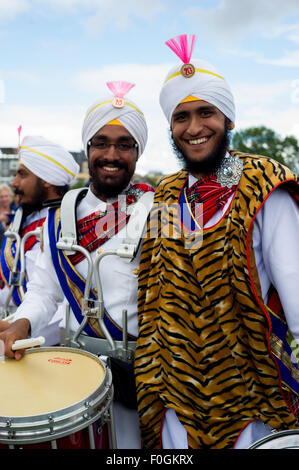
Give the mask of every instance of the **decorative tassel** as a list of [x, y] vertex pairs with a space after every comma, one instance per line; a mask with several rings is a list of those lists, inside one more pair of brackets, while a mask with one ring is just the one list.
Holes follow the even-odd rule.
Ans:
[[22, 126], [21, 124], [18, 128], [18, 136], [19, 136], [18, 141], [19, 147], [20, 145], [20, 136], [22, 128]]
[[111, 82], [107, 82], [107, 85], [114, 95], [115, 96], [123, 98], [123, 97], [136, 85], [131, 83], [123, 81], [115, 81]]
[[20, 125], [17, 130], [18, 130], [18, 154], [19, 152], [21, 143], [20, 140], [21, 131], [22, 129], [22, 125]]
[[181, 69], [181, 73], [185, 78], [189, 78], [193, 76], [195, 72], [195, 68], [190, 62], [192, 55], [195, 43], [196, 37], [195, 35], [191, 35], [183, 34], [169, 40], [165, 44], [182, 60], [183, 64]]
[[107, 82], [107, 85], [114, 95], [113, 104], [114, 107], [121, 108], [124, 106], [124, 96], [136, 85], [131, 83], [123, 81], [115, 81], [111, 82]]
[[183, 34], [169, 40], [165, 43], [183, 62], [185, 64], [191, 63], [190, 62], [192, 55], [196, 38], [196, 36], [195, 35], [191, 35]]

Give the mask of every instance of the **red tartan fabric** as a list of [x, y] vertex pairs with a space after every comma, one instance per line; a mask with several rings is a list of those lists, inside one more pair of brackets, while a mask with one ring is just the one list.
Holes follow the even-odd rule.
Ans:
[[299, 397], [296, 395], [294, 393], [283, 390], [283, 394], [286, 402], [289, 407], [296, 418], [297, 420], [298, 425], [299, 423]]
[[204, 226], [216, 212], [219, 209], [225, 205], [229, 198], [234, 192], [237, 186], [235, 185], [230, 188], [223, 187], [218, 183], [214, 174], [212, 174], [194, 183], [187, 191], [187, 196], [192, 212], [197, 220]]
[[[118, 233], [129, 221], [129, 215], [125, 212], [121, 211], [119, 207], [119, 201], [116, 201], [115, 203], [108, 205], [105, 212], [97, 211], [78, 221], [78, 241], [79, 245], [86, 248], [90, 253], [98, 248], [110, 238]], [[146, 184], [140, 183], [131, 186], [127, 195], [126, 196], [126, 206], [128, 206], [132, 203], [136, 202], [136, 197], [133, 192], [137, 190], [142, 192], [153, 191], [152, 187]], [[84, 259], [84, 255], [80, 251], [69, 257], [72, 264], [75, 265]]]
[[[25, 234], [36, 229], [36, 228], [40, 227], [44, 224], [45, 218], [44, 218], [37, 220], [26, 226], [25, 228], [21, 229], [20, 234], [21, 238], [23, 238]], [[31, 236], [26, 240], [25, 245], [25, 253], [33, 247], [37, 241], [36, 236]]]
[[[90, 252], [94, 251], [112, 236], [116, 235], [126, 224], [129, 218], [129, 216], [119, 211], [118, 202], [114, 203], [114, 204], [107, 206], [107, 212], [102, 212], [98, 211], [83, 219], [78, 222], [78, 241], [79, 245], [85, 248]], [[77, 252], [69, 257], [72, 264], [75, 265], [84, 259], [84, 254]]]

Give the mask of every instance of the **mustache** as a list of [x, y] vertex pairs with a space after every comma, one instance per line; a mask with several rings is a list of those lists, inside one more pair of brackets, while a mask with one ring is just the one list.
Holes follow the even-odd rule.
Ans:
[[113, 164], [114, 166], [119, 168], [128, 170], [128, 166], [126, 162], [118, 161], [114, 161], [103, 159], [93, 162], [95, 163], [92, 166], [95, 168], [99, 167], [100, 168], [109, 164]]
[[16, 189], [14, 191], [15, 196], [16, 195], [24, 195], [24, 192], [22, 190]]

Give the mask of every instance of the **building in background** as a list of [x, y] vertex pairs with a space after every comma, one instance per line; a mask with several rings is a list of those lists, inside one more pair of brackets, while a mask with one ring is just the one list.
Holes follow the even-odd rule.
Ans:
[[15, 175], [18, 164], [18, 158], [17, 149], [13, 148], [0, 148], [0, 184], [6, 183], [10, 185]]
[[[11, 185], [12, 182], [15, 176], [18, 165], [18, 157], [17, 148], [0, 147], [0, 184], [5, 183]], [[89, 176], [87, 160], [85, 155], [83, 151], [79, 152], [71, 152], [80, 167], [80, 172], [77, 179], [80, 180], [82, 179], [84, 182], [89, 180]]]

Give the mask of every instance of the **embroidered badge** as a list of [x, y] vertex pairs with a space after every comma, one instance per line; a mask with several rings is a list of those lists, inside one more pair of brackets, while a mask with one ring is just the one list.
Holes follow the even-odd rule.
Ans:
[[195, 73], [195, 68], [191, 63], [187, 63], [182, 66], [180, 71], [182, 75], [186, 78], [191, 78]]

